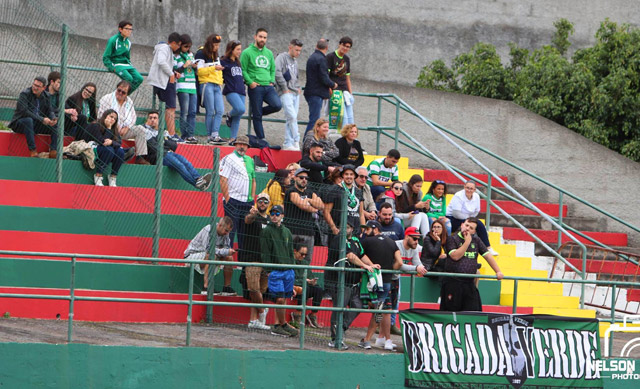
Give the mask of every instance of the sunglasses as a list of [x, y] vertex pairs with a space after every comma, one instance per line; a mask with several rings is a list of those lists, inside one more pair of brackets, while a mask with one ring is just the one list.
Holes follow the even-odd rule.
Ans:
[[271, 212], [270, 215], [273, 216], [279, 216], [283, 213], [276, 211], [275, 212]]
[[434, 182], [437, 184], [445, 184], [445, 182], [441, 180], [435, 180]]
[[298, 179], [304, 180], [308, 180], [310, 178], [307, 176], [297, 176]]
[[391, 189], [396, 190], [400, 190], [403, 188], [401, 187], [394, 187]]
[[128, 91], [123, 89], [118, 88], [117, 91], [119, 93], [124, 94], [122, 95], [127, 95], [128, 93]]
[[268, 204], [269, 202], [270, 201], [265, 199], [264, 199], [257, 200], [257, 203], [264, 204]]
[[368, 179], [368, 175], [358, 175], [358, 178], [361, 178]]
[[417, 241], [421, 238], [417, 237], [409, 236], [411, 237], [408, 237], [414, 241]]

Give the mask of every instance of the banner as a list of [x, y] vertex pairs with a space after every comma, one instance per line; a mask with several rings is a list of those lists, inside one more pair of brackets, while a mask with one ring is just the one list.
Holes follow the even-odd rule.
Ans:
[[400, 312], [405, 350], [405, 386], [420, 388], [553, 388], [557, 387], [602, 388], [602, 382], [596, 362], [600, 359], [598, 324], [596, 319], [571, 318], [547, 315], [518, 315], [475, 312], [446, 312], [413, 309]]

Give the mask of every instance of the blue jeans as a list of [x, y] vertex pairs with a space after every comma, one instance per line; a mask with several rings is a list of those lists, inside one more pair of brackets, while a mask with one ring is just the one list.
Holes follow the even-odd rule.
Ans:
[[300, 96], [291, 92], [280, 95], [280, 97], [284, 111], [286, 120], [285, 129], [285, 137], [283, 146], [294, 146], [300, 142], [300, 136], [298, 130], [297, 118], [299, 107]]
[[344, 113], [342, 123], [343, 126], [347, 124], [354, 124], [354, 120], [353, 107], [354, 100], [352, 96], [351, 98], [350, 105], [348, 105], [344, 102], [347, 98], [343, 99], [343, 111]]
[[185, 157], [181, 155], [174, 152], [167, 152], [163, 158], [163, 166], [165, 166], [176, 170], [185, 181], [195, 187], [196, 182], [200, 175], [199, 173]]
[[315, 123], [320, 117], [323, 101], [322, 97], [318, 96], [304, 96], [307, 102], [309, 107], [309, 121], [305, 131], [305, 136], [307, 132], [313, 129]]
[[97, 169], [97, 173], [102, 174], [108, 164], [112, 163], [111, 175], [117, 175], [120, 168], [124, 161], [124, 151], [121, 147], [117, 147], [98, 145], [97, 147], [98, 159], [96, 162]]
[[184, 92], [179, 92], [177, 95], [180, 106], [180, 129], [182, 138], [186, 138], [194, 136], [195, 132], [197, 101], [197, 95]]
[[246, 109], [245, 104], [245, 96], [238, 93], [229, 93], [225, 96], [227, 100], [232, 107], [231, 111], [228, 115], [230, 118], [231, 125], [230, 128], [230, 138], [234, 140], [237, 136], [242, 115], [243, 115]]
[[219, 134], [219, 129], [221, 124], [222, 116], [224, 112], [224, 103], [220, 85], [212, 83], [205, 83], [203, 89], [203, 104], [206, 110], [205, 121], [208, 135], [211, 137], [217, 137]]
[[237, 231], [238, 237], [237, 239], [239, 248], [242, 249], [244, 234], [244, 225], [245, 227], [244, 218], [249, 212], [254, 203], [252, 202], [244, 202], [230, 198], [229, 201], [223, 201], [224, 214], [233, 220], [233, 228], [229, 235], [231, 243], [232, 245]]
[[[279, 111], [282, 109], [282, 104], [274, 87], [269, 85], [265, 86], [259, 85], [253, 89], [248, 88], [248, 94], [251, 106], [251, 113], [255, 134], [260, 139], [265, 139], [265, 136], [262, 121], [262, 117]], [[267, 106], [263, 107], [263, 103], [267, 103]]]
[[35, 138], [35, 134], [48, 134], [51, 136], [50, 149], [55, 150], [57, 146], [57, 129], [43, 124], [28, 117], [25, 117], [17, 120], [12, 126], [12, 130], [17, 133], [21, 133], [25, 135], [28, 147], [30, 151], [36, 150]]

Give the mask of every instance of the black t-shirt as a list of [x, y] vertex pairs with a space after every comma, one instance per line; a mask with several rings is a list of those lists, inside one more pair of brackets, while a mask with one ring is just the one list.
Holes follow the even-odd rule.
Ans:
[[326, 56], [329, 67], [329, 76], [332, 81], [338, 83], [338, 90], [344, 91], [348, 91], [346, 76], [350, 73], [350, 59], [348, 55], [345, 55], [341, 58], [339, 58], [335, 51], [330, 53]]
[[347, 194], [347, 220], [355, 228], [353, 233], [356, 237], [360, 232], [360, 213], [359, 215], [360, 203], [364, 200], [362, 190], [353, 185], [352, 188], [347, 191], [342, 185], [332, 185], [331, 190], [327, 192], [325, 203], [333, 203], [334, 205], [331, 211], [331, 217], [338, 228], [341, 229], [341, 216], [340, 212], [342, 205], [342, 200], [346, 191]]
[[243, 262], [261, 262], [260, 235], [262, 229], [266, 227], [268, 221], [266, 217], [263, 217], [258, 214], [252, 224], [244, 224], [244, 234], [243, 246], [238, 253], [238, 261]]
[[[445, 272], [458, 273], [473, 274], [477, 274], [477, 260], [478, 254], [483, 255], [488, 251], [485, 245], [477, 235], [473, 235], [472, 240], [463, 257], [456, 261], [452, 260], [449, 256], [445, 264]], [[464, 237], [458, 232], [450, 236], [447, 240], [445, 247], [445, 251], [448, 256], [453, 251], [461, 247], [464, 243]]]
[[311, 199], [314, 193], [311, 189], [307, 188], [301, 192], [294, 185], [286, 191], [284, 201], [284, 225], [291, 230], [292, 234], [299, 235], [310, 236], [314, 235], [315, 220], [312, 213], [308, 212], [297, 207], [290, 199], [291, 193], [295, 192], [299, 194], [302, 200]]
[[[393, 266], [395, 262], [394, 253], [399, 250], [399, 249], [395, 242], [390, 238], [380, 235], [367, 237], [361, 241], [364, 250], [364, 254], [368, 256], [372, 263], [380, 265], [382, 269], [389, 270], [393, 270]], [[389, 273], [383, 273], [382, 278], [384, 283], [390, 283], [393, 275]]]
[[[363, 250], [361, 242], [357, 237], [353, 236], [347, 240], [345, 247], [345, 254], [351, 253], [355, 254], [358, 258], [361, 258], [363, 254]], [[329, 252], [325, 266], [330, 267], [341, 267], [340, 263], [336, 263], [339, 259], [339, 250], [329, 250]], [[345, 285], [352, 285], [360, 281], [362, 273], [358, 272], [345, 272]], [[337, 280], [337, 272], [333, 271], [327, 271], [325, 274], [325, 280], [329, 280], [335, 284]], [[338, 248], [340, 241], [340, 235], [336, 235], [333, 239], [332, 246]], [[345, 267], [350, 268], [358, 268], [347, 260], [345, 263]]]

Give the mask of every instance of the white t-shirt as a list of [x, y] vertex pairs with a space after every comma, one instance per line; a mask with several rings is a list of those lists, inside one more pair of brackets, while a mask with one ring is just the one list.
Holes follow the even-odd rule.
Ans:
[[[422, 246], [418, 244], [415, 249], [407, 249], [404, 247], [403, 240], [396, 240], [395, 242], [400, 251], [403, 263], [400, 270], [405, 271], [415, 271], [417, 266], [422, 265], [420, 258], [420, 254], [422, 250]], [[399, 274], [394, 274], [392, 279], [399, 279]]]
[[471, 199], [468, 199], [464, 190], [461, 190], [456, 193], [447, 207], [446, 216], [452, 216], [458, 219], [465, 219], [471, 217], [476, 217], [480, 211], [480, 198], [478, 194], [474, 193]]
[[228, 185], [229, 197], [242, 202], [254, 201], [251, 197], [251, 192], [253, 184], [243, 158], [234, 151], [222, 159], [220, 165], [220, 176], [227, 178]]

